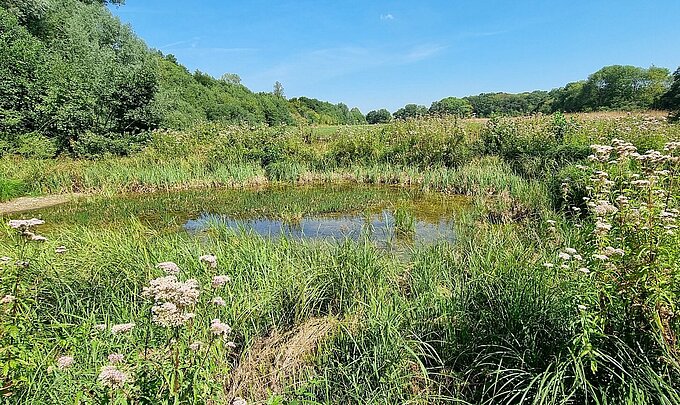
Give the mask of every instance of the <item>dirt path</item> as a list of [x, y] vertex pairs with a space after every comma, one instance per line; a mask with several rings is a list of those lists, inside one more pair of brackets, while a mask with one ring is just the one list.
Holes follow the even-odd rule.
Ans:
[[7, 214], [30, 210], [49, 207], [65, 203], [83, 196], [86, 194], [80, 193], [72, 193], [70, 194], [54, 195], [35, 197], [22, 197], [6, 202], [0, 203], [0, 214]]

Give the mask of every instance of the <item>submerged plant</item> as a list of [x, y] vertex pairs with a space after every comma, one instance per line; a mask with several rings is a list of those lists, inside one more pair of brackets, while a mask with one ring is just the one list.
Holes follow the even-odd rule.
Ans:
[[404, 236], [410, 236], [414, 234], [416, 229], [416, 221], [414, 216], [409, 210], [404, 207], [397, 207], [395, 211], [394, 210], [395, 231], [397, 235]]

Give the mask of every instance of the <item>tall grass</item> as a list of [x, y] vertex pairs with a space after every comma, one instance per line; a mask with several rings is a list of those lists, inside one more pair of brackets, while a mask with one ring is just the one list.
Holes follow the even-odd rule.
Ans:
[[[157, 133], [153, 144], [137, 155], [92, 161], [56, 160], [21, 160], [5, 157], [0, 162], [0, 175], [24, 182], [28, 192], [167, 190], [195, 187], [238, 186], [268, 183], [344, 182], [359, 190], [352, 194], [340, 187], [323, 198], [309, 189], [271, 191], [266, 198], [246, 189], [226, 201], [210, 200], [208, 191], [146, 199], [94, 199], [44, 212], [56, 224], [43, 226], [48, 241], [40, 245], [4, 226], [0, 240], [0, 256], [10, 256], [0, 264], [0, 297], [15, 296], [0, 319], [0, 389], [9, 402], [24, 403], [95, 402], [208, 402], [229, 404], [238, 395], [253, 401], [279, 403], [507, 403], [558, 404], [584, 403], [679, 404], [678, 324], [674, 303], [678, 295], [678, 237], [668, 219], [677, 214], [677, 160], [666, 158], [657, 166], [605, 156], [594, 163], [582, 158], [586, 146], [620, 136], [639, 148], [658, 147], [679, 137], [678, 127], [643, 117], [607, 117], [596, 120], [556, 116], [493, 121], [483, 127], [452, 121], [399, 122], [381, 127], [338, 129], [334, 137], [320, 139], [287, 129], [200, 127], [189, 133]], [[274, 239], [216, 226], [196, 237], [144, 220], [155, 215], [168, 224], [182, 215], [168, 206], [183, 205], [191, 213], [222, 206], [221, 212], [290, 218], [306, 213], [365, 209], [383, 203], [386, 193], [356, 186], [363, 184], [413, 185], [419, 189], [469, 195], [473, 202], [456, 215], [456, 242], [414, 247], [406, 255], [395, 255], [365, 240], [339, 242]], [[228, 305], [198, 313], [190, 328], [166, 331], [149, 323], [150, 303], [141, 296], [149, 281], [164, 274], [155, 264], [168, 260], [179, 264], [181, 280], [195, 278], [203, 287], [201, 299], [210, 300], [215, 292], [208, 287], [214, 274], [228, 274], [233, 280], [220, 293]], [[203, 362], [192, 361], [185, 337], [193, 333], [207, 341], [206, 328], [214, 315], [232, 326], [235, 349], [215, 346]], [[98, 371], [113, 351], [127, 354], [129, 371], [147, 371], [124, 389], [107, 391], [97, 380]], [[394, 216], [408, 232], [418, 192], [406, 188]], [[132, 322], [138, 325], [124, 337], [96, 334], [94, 325]], [[66, 370], [55, 369], [59, 356], [72, 355], [76, 363]], [[217, 270], [200, 263], [197, 257], [209, 253], [217, 256]], [[611, 210], [619, 195], [626, 195], [630, 205]], [[626, 220], [636, 212], [647, 220], [647, 227]], [[157, 364], [147, 360], [149, 347], [158, 354]], [[612, 225], [605, 236], [592, 230]], [[625, 256], [602, 255], [620, 248]], [[69, 250], [59, 255], [54, 249], [62, 245]]]

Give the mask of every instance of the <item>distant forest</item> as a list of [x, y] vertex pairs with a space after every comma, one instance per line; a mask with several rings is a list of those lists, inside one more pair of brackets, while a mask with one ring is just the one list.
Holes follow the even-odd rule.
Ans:
[[149, 130], [160, 128], [183, 129], [202, 121], [276, 125], [312, 124], [335, 125], [377, 123], [428, 115], [454, 115], [462, 117], [541, 113], [654, 108], [676, 110], [680, 104], [680, 69], [672, 75], [668, 69], [656, 67], [608, 66], [591, 75], [587, 80], [571, 83], [559, 89], [516, 94], [488, 93], [461, 98], [449, 97], [432, 103], [430, 107], [408, 104], [393, 114], [386, 110], [372, 111], [365, 115], [358, 109], [305, 97], [286, 99], [281, 82], [274, 83], [272, 92], [253, 92], [243, 85], [237, 74], [229, 73], [217, 78], [200, 71], [191, 73], [171, 55], [165, 55], [149, 47], [107, 9], [108, 4], [122, 5], [122, 0], [0, 0], [0, 154], [13, 153], [25, 154], [35, 150], [45, 151], [46, 155], [64, 152], [85, 156], [103, 151], [124, 155], [142, 142]]

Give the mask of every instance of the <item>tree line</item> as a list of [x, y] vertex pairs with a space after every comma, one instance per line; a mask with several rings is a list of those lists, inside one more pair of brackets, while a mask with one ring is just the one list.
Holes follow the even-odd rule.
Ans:
[[286, 99], [282, 83], [275, 83], [272, 92], [253, 92], [243, 85], [238, 75], [229, 72], [218, 78], [201, 71], [190, 72], [171, 55], [166, 55], [149, 47], [107, 9], [108, 4], [122, 5], [124, 0], [0, 0], [0, 154], [17, 153], [29, 156], [48, 157], [65, 152], [78, 156], [95, 157], [104, 153], [127, 154], [144, 144], [150, 130], [158, 128], [184, 129], [202, 121], [275, 125], [314, 124], [327, 125], [377, 123], [426, 115], [444, 115], [488, 117], [494, 115], [522, 115], [540, 112], [662, 108], [676, 111], [675, 116], [680, 116], [680, 70], [671, 75], [668, 69], [653, 67], [647, 69], [628, 66], [608, 66], [593, 74], [586, 80], [568, 84], [560, 89], [515, 94], [503, 93], [487, 93], [461, 98], [449, 97], [433, 102], [430, 107], [408, 104], [393, 114], [384, 109], [373, 111], [364, 116], [359, 109], [306, 97]]
[[217, 79], [201, 71], [190, 72], [171, 55], [152, 50], [126, 26], [110, 13], [106, 4], [122, 5], [123, 0], [0, 0], [0, 154], [13, 153], [48, 157], [63, 152], [84, 156], [96, 156], [106, 152], [125, 154], [142, 144], [149, 130], [157, 128], [183, 129], [202, 121], [275, 125], [306, 124], [350, 124], [365, 123], [365, 117], [358, 109], [304, 97], [288, 100], [284, 97], [282, 85], [277, 82], [272, 92], [253, 92], [243, 85], [237, 74], [226, 74]]
[[613, 65], [605, 67], [592, 74], [585, 80], [570, 83], [563, 87], [547, 91], [536, 91], [513, 94], [500, 92], [496, 93], [486, 93], [461, 98], [449, 97], [433, 102], [429, 108], [422, 105], [408, 104], [391, 114], [385, 109], [370, 111], [366, 117], [368, 123], [383, 123], [395, 119], [406, 119], [429, 115], [452, 115], [462, 117], [490, 117], [496, 115], [514, 116], [541, 113], [566, 112], [584, 112], [614, 110], [638, 110], [663, 109], [671, 111], [671, 118], [676, 119], [680, 114], [680, 67], [672, 75], [669, 69], [658, 67], [645, 68], [630, 66]]

